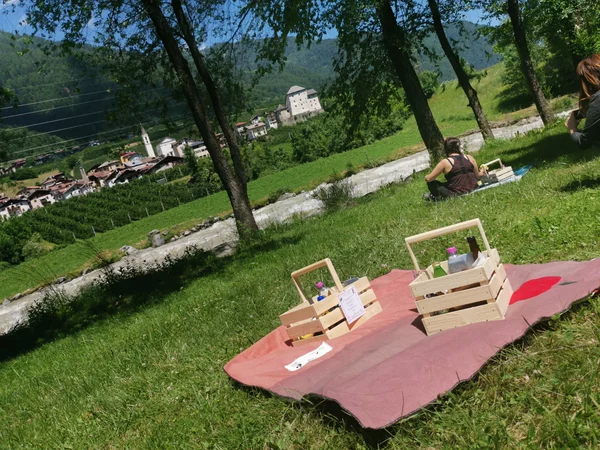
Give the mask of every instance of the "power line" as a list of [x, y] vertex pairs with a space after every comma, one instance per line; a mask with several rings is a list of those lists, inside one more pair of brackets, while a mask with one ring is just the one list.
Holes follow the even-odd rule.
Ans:
[[17, 127], [11, 127], [10, 130], [15, 131], [20, 129], [37, 127], [38, 126], [67, 120], [74, 119], [87, 116], [100, 114], [119, 109], [120, 108], [114, 108], [103, 111], [99, 110], [95, 112], [74, 116], [58, 119], [51, 120], [34, 124]]
[[[51, 99], [28, 103], [23, 104], [14, 106], [9, 106], [0, 108], [0, 110], [15, 109], [23, 107], [28, 106], [56, 101], [68, 100], [76, 98], [99, 94], [104, 93], [111, 93], [112, 89], [111, 88], [103, 90], [90, 93], [85, 93], [67, 97], [60, 97]], [[159, 90], [164, 90], [169, 88], [165, 87], [162, 87], [144, 91], [145, 92], [151, 92]], [[122, 91], [124, 88], [120, 89], [115, 89], [114, 92]], [[70, 106], [74, 106], [79, 104], [69, 105]], [[110, 98], [116, 98], [115, 96]]]
[[27, 90], [34, 89], [45, 86], [54, 85], [64, 84], [72, 82], [79, 82], [79, 81], [95, 79], [97, 77], [86, 77], [88, 78], [83, 78], [67, 80], [63, 81], [48, 83], [32, 85], [13, 88], [9, 86], [7, 86], [9, 89], [17, 91], [22, 90]]
[[[51, 130], [46, 132], [34, 132], [37, 134], [32, 134], [27, 136], [19, 137], [7, 140], [6, 143], [18, 140], [22, 140], [40, 136], [41, 135], [48, 135], [67, 130], [92, 125], [103, 122], [110, 121], [107, 119], [102, 120], [93, 122], [87, 122], [87, 123], [55, 130]], [[158, 110], [161, 108], [152, 108], [141, 111], [141, 113], [145, 113]], [[171, 105], [172, 107], [181, 105], [187, 102], [180, 102], [175, 104]], [[19, 129], [25, 128], [29, 128], [40, 124], [35, 124], [24, 127], [20, 127]], [[64, 120], [62, 119], [57, 119], [56, 121]], [[178, 118], [180, 116], [173, 116]], [[12, 127], [10, 130], [13, 131]]]
[[106, 101], [115, 98], [114, 96], [107, 98], [82, 102], [74, 104], [55, 107], [42, 110], [38, 110], [25, 113], [17, 114], [9, 116], [0, 116], [0, 119], [5, 119], [24, 116], [34, 114], [50, 111], [58, 109], [70, 108], [81, 105]]
[[[83, 114], [57, 119], [22, 126], [18, 127], [11, 127], [10, 130], [13, 131], [26, 128], [31, 128], [46, 124], [58, 122], [83, 117], [105, 113], [110, 111], [114, 111], [120, 108], [112, 108], [105, 110], [99, 110], [95, 112]], [[170, 107], [175, 107], [187, 103], [184, 101], [170, 105]], [[161, 108], [150, 108], [141, 112], [145, 112], [154, 111]], [[47, 132], [43, 134], [51, 133]]]
[[114, 96], [112, 97], [107, 97], [107, 98], [82, 102], [70, 105], [59, 106], [51, 108], [40, 110], [33, 111], [25, 113], [17, 114], [9, 116], [0, 116], [0, 119], [4, 120], [10, 118], [18, 117], [45, 112], [59, 109], [70, 108], [77, 106], [106, 101], [112, 99], [117, 98]]
[[[11, 152], [11, 155], [15, 154], [19, 154], [42, 148], [50, 147], [55, 146], [61, 146], [68, 142], [75, 141], [92, 137], [103, 134], [112, 133], [126, 129], [137, 126], [136, 124], [132, 124], [121, 128], [99, 132], [88, 135], [61, 141], [59, 142], [48, 144], [43, 145], [13, 152]], [[185, 116], [185, 113], [173, 116], [171, 118], [177, 118]], [[42, 134], [47, 134], [46, 132]]]
[[136, 126], [133, 124], [124, 127], [88, 135], [70, 139], [68, 140], [64, 140], [60, 142], [33, 147], [27, 149], [14, 152], [11, 152], [11, 155], [15, 154], [19, 154], [43, 148], [55, 146], [61, 146], [66, 143], [69, 142], [96, 136], [101, 134], [114, 133], [122, 130], [129, 129]]

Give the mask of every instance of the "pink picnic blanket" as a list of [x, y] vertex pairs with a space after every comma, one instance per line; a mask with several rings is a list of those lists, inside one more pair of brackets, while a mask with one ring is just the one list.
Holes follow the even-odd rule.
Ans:
[[328, 342], [334, 350], [294, 372], [288, 371], [284, 366], [318, 347], [319, 342], [294, 348], [288, 345], [284, 327], [279, 327], [230, 361], [225, 367], [227, 374], [244, 385], [260, 387], [280, 396], [299, 400], [306, 396], [318, 396], [337, 402], [366, 428], [383, 428], [427, 405], [462, 381], [468, 380], [481, 369], [483, 365], [501, 349], [524, 335], [531, 325], [568, 309], [576, 301], [587, 297], [600, 287], [600, 259], [587, 262], [557, 262], [539, 265], [505, 266], [514, 292], [505, 320], [473, 324], [426, 336], [408, 285], [413, 279], [412, 271], [396, 270], [371, 282], [384, 311], [351, 332]]

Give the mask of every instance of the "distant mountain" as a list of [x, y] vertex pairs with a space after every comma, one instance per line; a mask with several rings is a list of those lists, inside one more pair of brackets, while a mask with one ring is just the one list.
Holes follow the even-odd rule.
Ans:
[[[321, 43], [312, 45], [310, 49], [303, 48], [298, 51], [291, 38], [286, 52], [287, 62], [283, 72], [276, 71], [265, 76], [256, 87], [252, 96], [254, 102], [263, 105], [285, 102], [285, 95], [290, 86], [298, 85], [319, 90], [334, 77], [332, 65], [337, 53], [337, 39], [325, 39]], [[462, 28], [455, 24], [447, 27], [446, 32], [451, 42], [458, 41], [461, 56], [478, 70], [484, 69], [501, 61], [501, 56], [493, 52], [493, 45], [483, 37], [478, 37], [477, 33], [479, 26], [470, 22], [462, 22]], [[444, 55], [436, 35], [432, 34], [425, 39], [424, 45], [438, 55], [443, 56], [437, 63], [431, 61], [427, 56], [417, 55], [419, 70], [439, 70], [441, 74], [440, 81], [448, 81], [456, 78], [450, 63]]]
[[[137, 121], [116, 124], [106, 120], [106, 111], [114, 108], [115, 93], [120, 87], [98, 74], [97, 68], [85, 66], [82, 62], [72, 58], [55, 56], [47, 57], [34, 45], [28, 48], [20, 41], [14, 41], [10, 33], [0, 32], [0, 52], [2, 59], [0, 66], [0, 86], [10, 88], [17, 94], [20, 107], [0, 109], [0, 126], [25, 127], [39, 133], [49, 133], [64, 139], [75, 139], [71, 145], [94, 140], [97, 133], [117, 129], [126, 125], [137, 126]], [[291, 40], [286, 52], [287, 64], [282, 72], [276, 71], [265, 76], [253, 90], [251, 97], [254, 106], [264, 106], [285, 102], [285, 95], [290, 86], [298, 85], [319, 90], [334, 77], [332, 65], [337, 53], [337, 40], [327, 39], [316, 45], [298, 50]], [[447, 31], [450, 39], [459, 41], [464, 48], [460, 55], [479, 70], [500, 62], [500, 57], [494, 53], [491, 45], [484, 38], [476, 38], [477, 26], [466, 21], [463, 26], [466, 32], [463, 38], [459, 32], [459, 26], [450, 26]], [[454, 75], [448, 61], [444, 58], [438, 62], [442, 80], [454, 79]], [[425, 39], [425, 45], [437, 53], [442, 53], [435, 35]], [[432, 70], [436, 66], [426, 57], [418, 56], [420, 70]], [[159, 114], [151, 111], [146, 113], [150, 121]], [[44, 44], [42, 40], [35, 39], [34, 43]], [[34, 153], [43, 153], [46, 149], [42, 148]], [[120, 133], [128, 133], [132, 130], [124, 130]], [[243, 71], [249, 67], [239, 67]], [[104, 133], [103, 138], [111, 136]], [[28, 146], [26, 142], [18, 145]]]

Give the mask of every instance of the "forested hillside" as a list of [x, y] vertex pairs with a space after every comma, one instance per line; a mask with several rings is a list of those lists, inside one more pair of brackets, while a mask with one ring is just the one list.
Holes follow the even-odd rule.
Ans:
[[[67, 140], [66, 146], [75, 145], [99, 138], [105, 139], [124, 136], [131, 132], [137, 133], [140, 113], [149, 121], [156, 121], [159, 117], [160, 110], [137, 111], [125, 114], [125, 118], [116, 123], [109, 120], [106, 114], [116, 110], [115, 101], [119, 88], [100, 74], [98, 70], [72, 57], [47, 56], [36, 46], [45, 42], [41, 40], [15, 40], [11, 34], [0, 31], [0, 52], [2, 60], [0, 67], [0, 86], [10, 89], [15, 95], [14, 103], [19, 107], [4, 106], [0, 111], [0, 127], [9, 125], [19, 131], [27, 128], [38, 133], [45, 133]], [[332, 63], [337, 53], [337, 40], [327, 39], [309, 48], [297, 49], [290, 39], [287, 51], [287, 63], [282, 73], [277, 70], [264, 76], [251, 92], [249, 108], [285, 103], [285, 95], [290, 86], [299, 85], [320, 90], [333, 75]], [[457, 25], [448, 28], [449, 39], [459, 41], [463, 58], [477, 69], [489, 67], [499, 61], [499, 56], [494, 54], [491, 45], [483, 38], [474, 39], [478, 26], [464, 21], [462, 28], [465, 32], [462, 36]], [[2, 160], [42, 153], [54, 149], [48, 145], [58, 140], [38, 135], [21, 136], [4, 132], [5, 136], [0, 138], [4, 152]], [[454, 73], [445, 57], [434, 63], [426, 55], [416, 55], [421, 70], [441, 70], [441, 81], [453, 79]], [[237, 69], [248, 74], [255, 69], [254, 59], [251, 55]], [[438, 54], [442, 54], [437, 39], [431, 35], [423, 44]], [[185, 110], [180, 104], [177, 110], [170, 109], [171, 118], [179, 119]], [[169, 93], [165, 90], [156, 94]]]
[[[333, 75], [332, 63], [337, 53], [337, 41], [333, 39], [325, 39], [321, 43], [312, 45], [310, 49], [303, 48], [298, 50], [290, 38], [286, 54], [287, 64], [282, 72], [276, 71], [263, 77], [252, 93], [252, 98], [256, 105], [265, 105], [277, 103], [284, 103], [287, 90], [293, 85], [300, 85], [304, 87], [320, 90], [326, 82], [330, 80]], [[452, 42], [456, 41], [462, 57], [476, 69], [480, 70], [491, 66], [499, 62], [502, 58], [493, 51], [493, 47], [486, 38], [477, 36], [478, 25], [468, 22], [462, 22], [461, 26], [455, 25], [449, 26], [447, 30], [448, 37]], [[432, 61], [427, 55], [416, 55], [420, 70], [440, 70], [440, 81], [448, 81], [456, 78], [448, 60], [444, 56], [437, 61]], [[438, 55], [443, 54], [437, 37], [432, 34], [423, 41], [423, 45]]]

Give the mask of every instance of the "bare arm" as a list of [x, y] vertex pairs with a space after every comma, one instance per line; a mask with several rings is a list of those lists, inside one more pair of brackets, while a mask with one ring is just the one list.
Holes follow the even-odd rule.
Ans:
[[442, 173], [446, 173], [446, 169], [449, 165], [450, 164], [447, 159], [443, 159], [445, 160], [440, 161], [432, 171], [425, 178], [426, 182], [430, 182], [438, 178]]
[[483, 167], [478, 167], [477, 163], [475, 159], [475, 158], [470, 155], [468, 155], [469, 160], [470, 160], [474, 167], [474, 172], [477, 178], [480, 178], [484, 176], [487, 172], [487, 170], [482, 166]]

